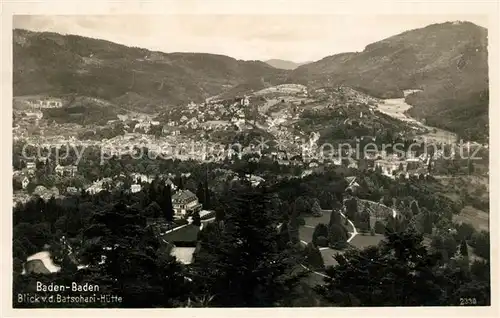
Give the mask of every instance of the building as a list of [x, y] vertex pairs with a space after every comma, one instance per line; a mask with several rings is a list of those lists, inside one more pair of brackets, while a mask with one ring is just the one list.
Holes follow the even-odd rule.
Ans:
[[165, 186], [169, 186], [169, 184], [172, 191], [176, 191], [177, 190], [177, 186], [174, 184], [170, 178], [167, 178], [166, 182], [165, 180]]
[[102, 185], [98, 183], [92, 185], [86, 189], [86, 193], [91, 194], [89, 195], [94, 195], [102, 191], [103, 191]]
[[34, 174], [36, 170], [36, 166], [35, 162], [27, 162], [26, 164], [26, 168], [29, 174]]
[[66, 192], [69, 194], [77, 194], [79, 193], [79, 189], [78, 189], [75, 187], [70, 186], [66, 188]]
[[352, 194], [356, 194], [358, 191], [358, 190], [360, 187], [359, 183], [357, 181], [357, 177], [353, 176], [349, 176], [351, 177], [346, 177], [345, 180], [346, 180], [348, 184], [346, 188], [346, 192], [348, 189]]
[[180, 190], [172, 196], [172, 201], [175, 215], [181, 217], [185, 216], [189, 213], [195, 212], [201, 210], [202, 206], [199, 202], [197, 196], [189, 190]]
[[72, 176], [72, 177], [76, 174], [77, 170], [77, 166], [72, 165], [68, 166], [64, 166], [58, 165], [55, 168], [55, 172], [60, 176]]
[[132, 193], [136, 193], [141, 191], [142, 188], [140, 184], [133, 184], [132, 186], [131, 184], [130, 190]]
[[29, 184], [30, 181], [29, 180], [27, 177], [24, 177], [22, 180], [21, 185], [22, 183], [22, 189], [26, 189]]

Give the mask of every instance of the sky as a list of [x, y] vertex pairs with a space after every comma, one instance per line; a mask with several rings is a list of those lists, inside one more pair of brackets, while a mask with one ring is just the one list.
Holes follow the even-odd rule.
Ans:
[[408, 30], [424, 27], [430, 24], [452, 21], [469, 21], [484, 27], [488, 26], [487, 17], [478, 15], [374, 15], [370, 16], [336, 15], [207, 15], [85, 15], [59, 16], [53, 15], [18, 15], [13, 17], [13, 27], [37, 31], [48, 31], [66, 34], [75, 34], [88, 37], [103, 39], [129, 46], [134, 46], [162, 52], [201, 52], [227, 55], [238, 59], [253, 60], [282, 59], [297, 62], [315, 61], [327, 56], [339, 53], [361, 51], [369, 44]]

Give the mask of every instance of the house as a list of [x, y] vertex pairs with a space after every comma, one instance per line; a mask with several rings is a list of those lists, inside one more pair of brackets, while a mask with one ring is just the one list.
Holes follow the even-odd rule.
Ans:
[[172, 196], [172, 200], [174, 211], [176, 216], [182, 217], [189, 213], [195, 212], [201, 210], [202, 206], [199, 202], [197, 196], [189, 190], [180, 190]]
[[30, 181], [29, 180], [27, 177], [24, 177], [22, 180], [21, 185], [22, 183], [22, 189], [26, 189]]
[[60, 176], [64, 176], [66, 175], [73, 176], [76, 174], [77, 170], [77, 166], [72, 165], [68, 166], [65, 166], [57, 165], [55, 169], [55, 172]]
[[345, 179], [348, 183], [347, 188], [346, 186], [346, 191], [349, 191], [354, 194], [357, 192], [360, 186], [357, 181], [357, 177], [353, 176], [349, 176], [351, 177], [346, 177]]
[[132, 193], [136, 193], [141, 191], [142, 188], [140, 184], [133, 184], [132, 186], [131, 184], [130, 190]]
[[249, 102], [250, 104], [248, 97], [246, 96], [243, 98], [242, 98], [240, 102], [242, 106], [249, 106]]
[[78, 194], [79, 192], [79, 190], [75, 187], [70, 187], [72, 186], [66, 188], [66, 192], [69, 194]]
[[34, 174], [36, 170], [36, 164], [33, 162], [27, 162], [26, 164], [26, 168], [29, 174]]
[[92, 185], [86, 189], [86, 193], [93, 195], [98, 193], [102, 191], [103, 191], [102, 185], [100, 184], [94, 184]]
[[170, 187], [172, 191], [176, 191], [177, 190], [177, 186], [174, 184], [170, 178], [166, 178], [168, 179], [165, 182], [165, 186], [170, 186]]
[[309, 168], [315, 168], [319, 166], [318, 162], [314, 161], [309, 163]]

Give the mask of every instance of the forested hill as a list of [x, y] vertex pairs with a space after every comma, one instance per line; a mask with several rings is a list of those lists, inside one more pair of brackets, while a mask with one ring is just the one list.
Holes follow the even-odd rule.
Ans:
[[326, 57], [319, 61], [298, 67], [290, 76], [291, 81], [316, 86], [327, 86], [344, 84], [381, 98], [394, 98], [403, 97], [403, 89], [422, 89], [422, 92], [407, 98], [408, 102], [415, 106], [410, 111], [412, 116], [432, 121], [433, 125], [452, 130], [460, 134], [466, 133], [478, 139], [484, 138], [488, 133], [488, 76], [487, 29], [468, 22], [447, 22], [405, 32], [368, 45], [362, 52], [344, 53]]
[[227, 56], [201, 53], [169, 53], [153, 52], [146, 49], [125, 46], [107, 41], [79, 36], [15, 29], [13, 34], [14, 84], [14, 95], [55, 94], [75, 93], [110, 100], [122, 97], [121, 102], [131, 96], [141, 99], [160, 100], [168, 104], [174, 104], [200, 100], [218, 94], [235, 86], [249, 81], [259, 83], [273, 83], [286, 71], [277, 69], [261, 61], [242, 61]]
[[53, 94], [76, 94], [102, 98], [129, 108], [145, 104], [170, 105], [202, 100], [207, 97], [222, 94], [228, 95], [242, 94], [276, 84], [289, 83], [305, 84], [310, 87], [329, 87], [344, 84], [377, 97], [388, 98], [403, 97], [403, 89], [422, 89], [422, 92], [408, 96], [406, 101], [415, 106], [410, 111], [412, 116], [430, 121], [432, 125], [454, 131], [461, 136], [483, 141], [488, 136], [488, 73], [487, 30], [469, 22], [447, 22], [405, 32], [368, 45], [362, 52], [344, 53], [326, 57], [316, 62], [303, 65], [293, 70], [277, 69], [262, 61], [242, 61], [227, 56], [201, 53], [162, 53], [117, 44], [107, 41], [72, 35], [14, 30], [14, 95]]

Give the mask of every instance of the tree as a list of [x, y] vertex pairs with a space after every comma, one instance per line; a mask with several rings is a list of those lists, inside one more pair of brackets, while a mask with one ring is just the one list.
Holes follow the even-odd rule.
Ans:
[[468, 248], [467, 244], [465, 240], [462, 240], [460, 246], [460, 253], [463, 257], [468, 258]]
[[443, 234], [443, 248], [446, 249], [447, 255], [449, 255], [449, 257], [453, 257], [457, 252], [457, 245], [458, 245], [454, 237], [448, 233], [447, 232], [444, 236]]
[[236, 188], [231, 190], [232, 202], [225, 219], [220, 239], [214, 243], [213, 257], [208, 263], [203, 259], [196, 259], [195, 284], [199, 285], [202, 290], [207, 290], [214, 294], [212, 305], [219, 307], [259, 307], [280, 306], [288, 296], [288, 292], [294, 288], [302, 276], [294, 274], [298, 265], [298, 261], [289, 250], [279, 250], [278, 245], [280, 237], [277, 226], [270, 217], [268, 212], [270, 201], [270, 196], [265, 188], [254, 188], [250, 186], [244, 186], [240, 189]]
[[324, 261], [322, 256], [318, 248], [315, 244], [309, 242], [304, 250], [305, 265], [309, 267], [311, 270], [315, 270], [315, 271], [324, 269]]
[[375, 233], [380, 234], [385, 234], [386, 230], [386, 228], [384, 224], [380, 221], [377, 220], [374, 225], [374, 229]]
[[144, 211], [144, 215], [149, 218], [157, 218], [161, 217], [162, 213], [162, 211], [161, 207], [154, 201], [148, 205]]
[[183, 174], [181, 174], [178, 179], [178, 188], [179, 190], [183, 190], [184, 188], [184, 177], [181, 175]]
[[300, 227], [299, 217], [296, 209], [295, 206], [292, 208], [292, 212], [290, 216], [288, 224], [288, 228], [290, 239], [293, 245], [300, 242], [299, 235], [299, 225]]
[[99, 284], [100, 291], [120, 296], [124, 299], [120, 306], [137, 308], [178, 306], [179, 302], [185, 302], [189, 293], [189, 287], [184, 278], [184, 268], [169, 255], [159, 254], [162, 245], [150, 227], [146, 227], [146, 220], [138, 211], [128, 207], [123, 203], [117, 203], [106, 210], [94, 214], [89, 225], [83, 232], [83, 236], [85, 244], [82, 249], [82, 257], [91, 270], [93, 284]]
[[299, 196], [295, 201], [295, 208], [298, 214], [309, 214], [311, 211], [312, 206], [308, 199], [303, 196]]
[[474, 227], [471, 224], [463, 222], [459, 224], [455, 226], [455, 227], [457, 231], [457, 240], [467, 240], [465, 241], [471, 240], [472, 237], [475, 232], [475, 231]]
[[[444, 295], [440, 286], [438, 276], [433, 270], [437, 264], [436, 257], [429, 255], [426, 249], [422, 244], [422, 236], [412, 232], [390, 233], [381, 245], [371, 247], [361, 250], [350, 250], [341, 255], [336, 256], [338, 265], [332, 268], [327, 268], [327, 274], [329, 278], [325, 279], [325, 284], [317, 288], [318, 292], [328, 300], [339, 306], [416, 306], [445, 304], [447, 299], [443, 300]], [[402, 283], [394, 284], [395, 280]]]
[[322, 211], [320, 206], [318, 200], [315, 200], [313, 204], [311, 209], [312, 213], [313, 216], [317, 217], [321, 217], [322, 215]]
[[347, 245], [347, 241], [348, 235], [347, 230], [343, 226], [336, 224], [332, 224], [329, 229], [328, 234], [328, 239], [329, 243], [332, 247], [333, 248], [338, 249], [342, 249], [346, 247]]
[[196, 196], [197, 196], [200, 203], [205, 207], [205, 191], [202, 183], [200, 182], [198, 185], [196, 192]]
[[346, 200], [345, 204], [346, 212], [346, 216], [352, 221], [356, 224], [358, 213], [358, 203], [356, 198], [354, 197], [349, 198], [351, 199]]
[[288, 223], [284, 222], [285, 223], [282, 223], [279, 229], [279, 236], [278, 245], [281, 250], [288, 248], [289, 245], [291, 241], [290, 232], [289, 233]]
[[366, 209], [362, 212], [360, 213], [359, 218], [358, 225], [361, 233], [366, 233], [370, 231], [370, 214]]
[[340, 225], [342, 224], [340, 211], [331, 209], [333, 210], [332, 211], [330, 217], [329, 226], [333, 225], [334, 224]]
[[432, 216], [429, 211], [427, 211], [424, 213], [423, 222], [423, 229], [425, 234], [432, 234], [433, 224]]
[[468, 166], [467, 164], [468, 169], [468, 173], [471, 174], [473, 174], [475, 169], [474, 168], [474, 164], [472, 160], [470, 158], [468, 161]]
[[204, 186], [204, 192], [205, 196], [204, 201], [204, 208], [207, 209], [211, 209], [210, 191], [208, 184], [208, 181], [205, 181]]
[[489, 260], [490, 254], [490, 237], [489, 232], [485, 231], [480, 231], [482, 232], [475, 233], [472, 237], [471, 242], [470, 242], [472, 247], [474, 247], [474, 253], [479, 256], [487, 260]]
[[198, 211], [195, 211], [192, 216], [192, 224], [196, 226], [201, 226], [201, 220], [200, 215]]
[[328, 228], [325, 224], [321, 223], [320, 223], [315, 227], [312, 238], [312, 242], [316, 247], [318, 244], [318, 238], [322, 236], [323, 237], [328, 237]]
[[418, 207], [418, 202], [415, 200], [413, 200], [410, 205], [410, 208], [413, 215], [418, 215], [420, 212], [419, 205]]
[[173, 208], [172, 202], [171, 189], [170, 185], [163, 187], [163, 191], [162, 200], [163, 201], [162, 208], [164, 216], [167, 222], [172, 222], [174, 213]]

